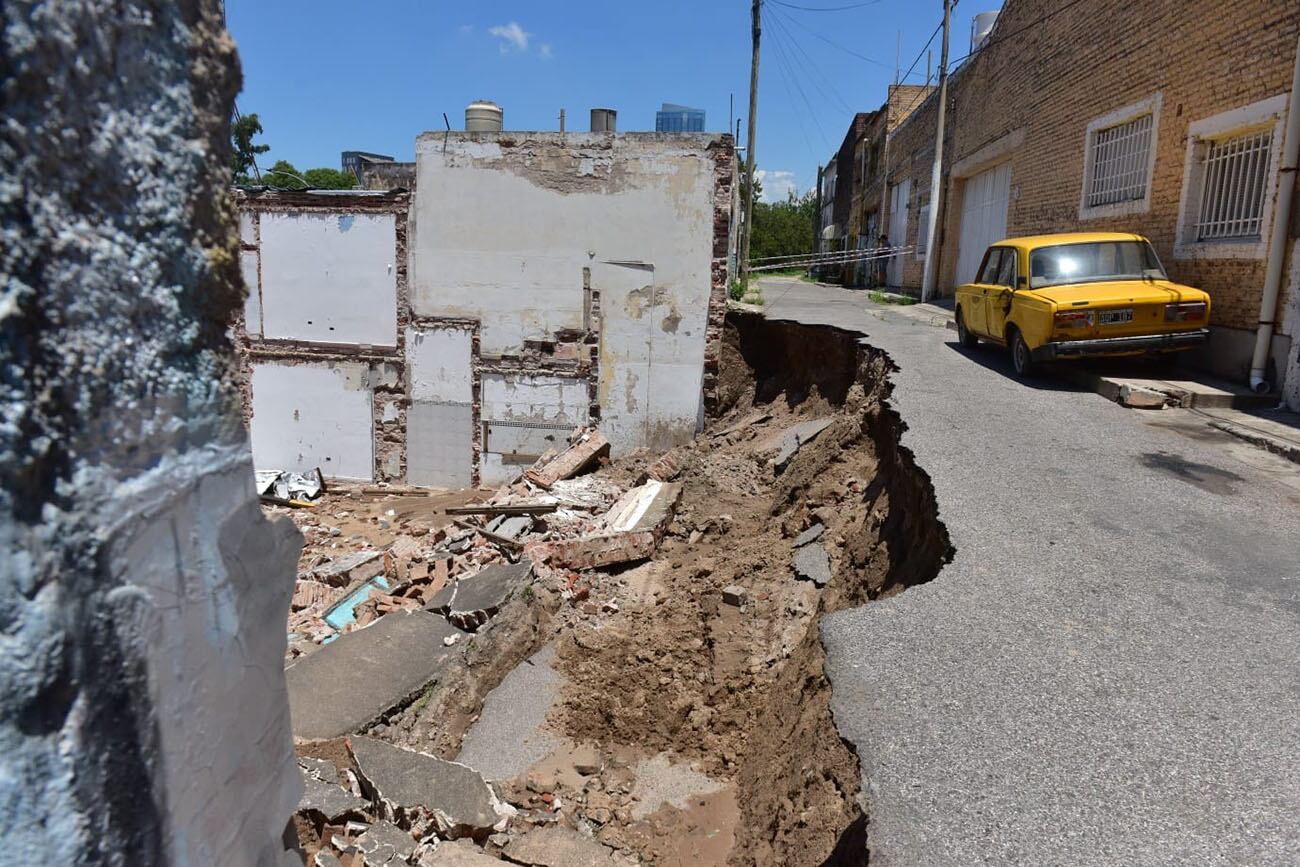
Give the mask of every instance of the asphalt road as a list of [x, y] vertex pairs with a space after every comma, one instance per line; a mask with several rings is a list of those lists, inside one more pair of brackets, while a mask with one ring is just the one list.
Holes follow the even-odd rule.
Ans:
[[864, 294], [777, 280], [764, 282], [768, 317], [857, 329], [898, 364], [892, 403], [909, 427], [902, 440], [931, 479], [957, 554], [935, 580], [893, 598], [831, 615], [823, 626], [837, 727], [860, 753], [872, 865], [1062, 864], [1298, 864], [1300, 855], [1300, 467], [1214, 431], [1186, 411], [1136, 412], [1051, 379], [1031, 386], [1015, 380], [1002, 350], [960, 350], [954, 332], [870, 305]]

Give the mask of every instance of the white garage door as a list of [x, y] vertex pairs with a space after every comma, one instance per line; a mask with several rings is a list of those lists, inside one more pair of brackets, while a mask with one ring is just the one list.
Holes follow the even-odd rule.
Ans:
[[1005, 163], [966, 180], [963, 194], [956, 281], [958, 285], [973, 281], [987, 246], [1005, 238], [1011, 174], [1010, 163]]
[[[889, 245], [894, 246], [904, 245], [906, 238], [906, 233], [911, 181], [909, 179], [891, 187], [888, 238]], [[901, 287], [903, 258], [901, 255], [889, 258], [887, 278], [890, 287]]]

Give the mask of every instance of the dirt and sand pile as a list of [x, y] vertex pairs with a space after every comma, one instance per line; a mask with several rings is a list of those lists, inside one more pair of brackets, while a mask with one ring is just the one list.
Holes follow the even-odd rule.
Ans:
[[[578, 478], [605, 493], [603, 519], [551, 533], [537, 515], [517, 550], [477, 531], [505, 559], [537, 562], [526, 594], [517, 594], [478, 631], [453, 666], [419, 698], [365, 731], [378, 742], [417, 748], [431, 761], [472, 754], [497, 767], [485, 774], [496, 807], [493, 822], [466, 834], [449, 834], [428, 822], [418, 827], [375, 799], [374, 787], [356, 779], [349, 793], [363, 800], [362, 817], [331, 823], [318, 810], [300, 831], [311, 850], [348, 854], [370, 864], [356, 842], [372, 821], [396, 825], [416, 843], [400, 863], [439, 864], [470, 856], [527, 864], [610, 863], [777, 865], [863, 863], [866, 845], [856, 757], [835, 732], [817, 627], [822, 614], [929, 580], [950, 553], [927, 480], [897, 443], [901, 426], [886, 406], [888, 361], [835, 329], [802, 328], [743, 317], [728, 331], [725, 412], [691, 443], [667, 453], [627, 455]], [[535, 729], [496, 743], [503, 755], [534, 739], [544, 745], [534, 754], [497, 760], [481, 729], [508, 730], [536, 695], [497, 708], [488, 692], [511, 678], [536, 675], [540, 652], [548, 655], [554, 693], [541, 702]], [[360, 774], [350, 741], [300, 745], [300, 753], [331, 757], [345, 784]], [[522, 489], [497, 491], [494, 501], [536, 501], [541, 494], [526, 477]], [[466, 527], [428, 522], [430, 545], [445, 545]]]

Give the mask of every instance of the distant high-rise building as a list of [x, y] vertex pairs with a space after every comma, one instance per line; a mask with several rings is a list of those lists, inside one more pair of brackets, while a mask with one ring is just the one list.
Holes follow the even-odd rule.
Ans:
[[661, 108], [656, 114], [656, 132], [703, 132], [705, 128], [705, 111], [676, 104], [664, 103]]
[[341, 159], [342, 171], [354, 175], [359, 182], [363, 182], [363, 174], [365, 163], [391, 163], [395, 161], [393, 156], [361, 151], [350, 150], [341, 152]]

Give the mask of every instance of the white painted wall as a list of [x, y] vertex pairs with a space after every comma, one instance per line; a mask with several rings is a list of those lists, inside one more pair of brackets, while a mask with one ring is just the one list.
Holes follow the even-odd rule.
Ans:
[[293, 364], [268, 362], [253, 365], [251, 437], [255, 467], [306, 472], [319, 467], [326, 476], [341, 479], [373, 481], [374, 454], [372, 404], [368, 365], [356, 363]]
[[247, 333], [255, 337], [261, 337], [262, 319], [259, 286], [258, 263], [258, 252], [245, 250], [240, 253], [241, 271], [247, 290], [244, 312], [245, 318], [245, 329]]
[[692, 437], [699, 418], [713, 242], [714, 170], [708, 135], [688, 136], [517, 133], [459, 136], [423, 135], [417, 143], [417, 179], [411, 235], [411, 300], [417, 315], [473, 318], [481, 322], [481, 352], [485, 357], [519, 352], [526, 338], [550, 338], [556, 328], [583, 328], [583, 268], [590, 268], [603, 312], [600, 395], [603, 429], [619, 452], [642, 446], [667, 447]]
[[483, 484], [496, 485], [509, 480], [522, 468], [518, 461], [509, 459], [510, 453], [541, 454], [549, 448], [563, 448], [572, 429], [587, 423], [590, 402], [587, 381], [547, 375], [508, 375], [485, 373], [482, 377], [481, 419], [485, 429], [484, 449], [481, 456], [480, 472]]
[[444, 329], [424, 330], [409, 327], [406, 332], [406, 348], [409, 378], [408, 392], [412, 401], [425, 401], [470, 403], [472, 399], [471, 333], [464, 329]]
[[289, 339], [314, 342], [392, 346], [396, 345], [396, 219], [394, 214], [336, 214], [263, 212], [259, 215], [263, 333], [267, 339]]

